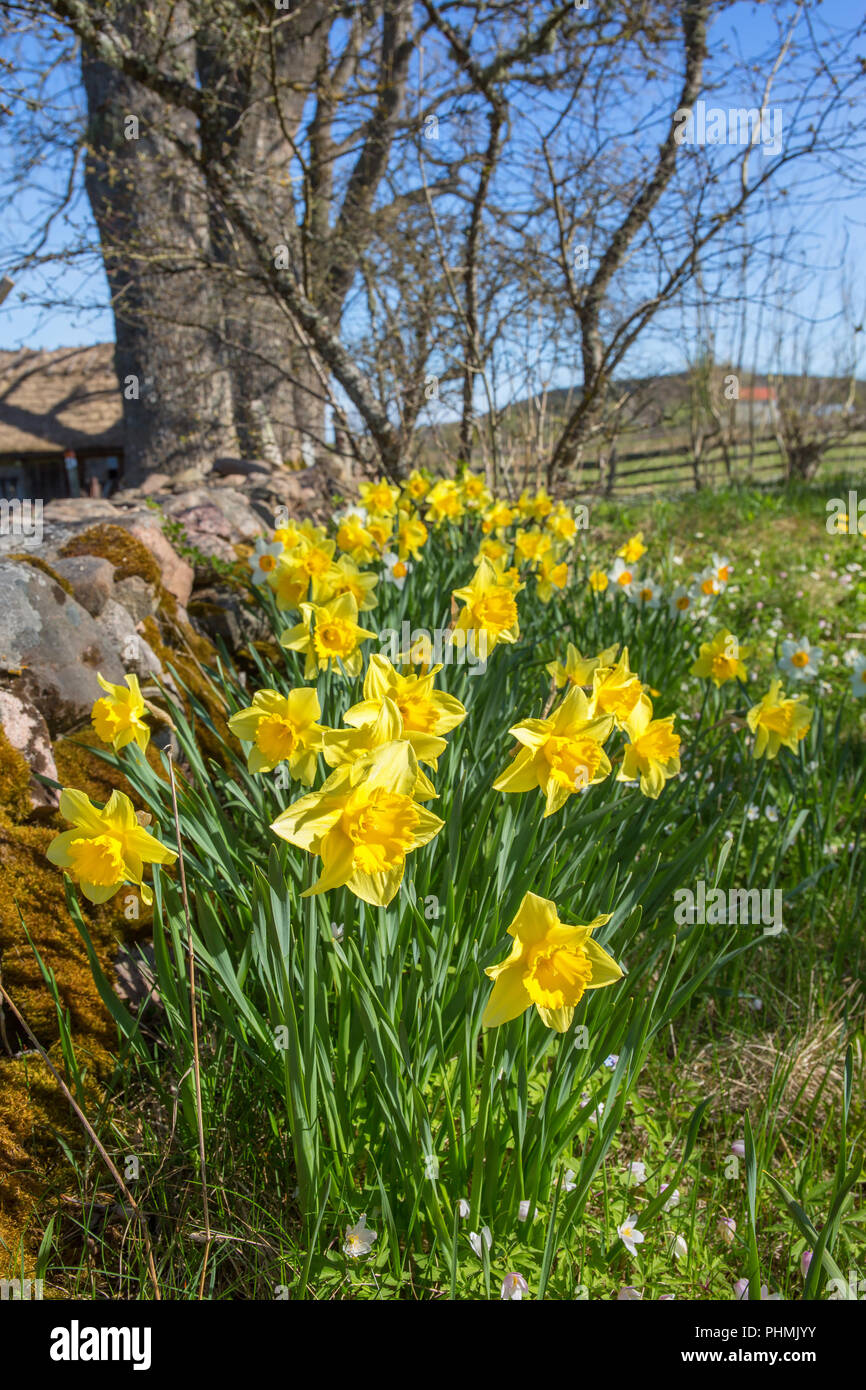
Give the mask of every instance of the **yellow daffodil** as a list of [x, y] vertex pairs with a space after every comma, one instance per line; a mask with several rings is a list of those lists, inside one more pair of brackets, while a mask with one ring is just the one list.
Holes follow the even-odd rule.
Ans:
[[414, 518], [404, 511], [400, 511], [398, 518], [397, 545], [399, 558], [404, 561], [410, 558], [419, 559], [421, 550], [428, 540], [428, 530], [424, 522], [418, 518]]
[[445, 823], [412, 799], [418, 779], [418, 762], [408, 742], [395, 742], [380, 748], [371, 755], [336, 769], [317, 792], [308, 794], [289, 806], [270, 826], [279, 837], [322, 859], [322, 873], [313, 887], [306, 889], [302, 896], [318, 894], [345, 885], [360, 899], [378, 906], [386, 906], [397, 893], [404, 874], [406, 855], [430, 841]]
[[621, 979], [624, 973], [613, 958], [592, 939], [592, 933], [610, 920], [611, 914], [600, 915], [587, 925], [567, 925], [560, 921], [555, 902], [527, 891], [507, 933], [514, 939], [510, 954], [505, 961], [487, 968], [485, 973], [495, 982], [482, 1019], [483, 1027], [498, 1027], [518, 1017], [534, 1004], [546, 1027], [562, 1033], [571, 1025], [576, 1007], [586, 990], [605, 987]]
[[477, 511], [487, 506], [491, 500], [491, 497], [483, 477], [466, 470], [459, 479], [458, 485], [461, 499], [468, 510]]
[[487, 535], [495, 531], [500, 533], [510, 526], [514, 518], [515, 512], [508, 504], [502, 501], [495, 501], [485, 513], [482, 522], [482, 531]]
[[430, 491], [431, 483], [418, 469], [412, 471], [404, 485], [404, 494], [416, 504], [424, 500]]
[[596, 568], [592, 570], [588, 578], [590, 588], [595, 592], [602, 593], [608, 588], [609, 580], [607, 573]]
[[507, 560], [510, 548], [508, 544], [494, 536], [486, 536], [481, 539], [478, 552], [474, 558], [475, 565], [479, 564], [482, 557], [490, 559], [495, 565], [499, 566]]
[[536, 528], [531, 530], [518, 530], [515, 534], [514, 540], [515, 556], [517, 560], [535, 565], [539, 564], [544, 556], [550, 554], [552, 547], [552, 537], [547, 533]]
[[544, 524], [551, 534], [561, 542], [569, 542], [573, 541], [578, 529], [577, 522], [564, 504], [560, 503], [551, 514], [546, 517]]
[[143, 882], [143, 868], [146, 863], [173, 864], [177, 855], [145, 830], [138, 820], [130, 798], [115, 790], [101, 811], [79, 790], [65, 788], [60, 797], [60, 814], [74, 827], [53, 838], [46, 852], [50, 862], [64, 869], [80, 887], [85, 897], [94, 904], [105, 903], [125, 883], [137, 884], [144, 904], [152, 903], [152, 892]]
[[383, 701], [387, 698], [393, 702], [400, 714], [407, 733], [415, 733], [439, 737], [450, 732], [466, 718], [466, 710], [462, 703], [452, 695], [434, 688], [435, 677], [443, 669], [440, 663], [423, 675], [401, 675], [383, 655], [375, 653], [370, 656], [363, 687], [364, 700], [348, 709], [344, 716], [344, 723], [354, 726], [367, 723], [376, 716]]
[[376, 588], [378, 584], [378, 575], [370, 571], [363, 571], [348, 554], [339, 556], [329, 573], [328, 583], [331, 590], [329, 597], [334, 597], [347, 593], [355, 599], [359, 612], [368, 612], [377, 606]]
[[357, 622], [358, 607], [353, 595], [345, 593], [322, 605], [304, 603], [300, 605], [302, 619], [300, 623], [282, 634], [279, 640], [284, 649], [302, 652], [305, 656], [304, 680], [314, 679], [319, 670], [337, 669], [341, 666], [348, 676], [357, 676], [363, 667], [360, 643], [376, 636], [375, 632], [360, 627]]
[[566, 684], [580, 686], [590, 685], [595, 671], [602, 667], [609, 667], [616, 659], [618, 644], [606, 649], [594, 657], [589, 658], [583, 657], [579, 650], [570, 642], [567, 646], [565, 663], [554, 661], [547, 664], [546, 669], [553, 678], [557, 689], [561, 688]]
[[643, 543], [643, 532], [638, 532], [627, 540], [621, 548], [617, 551], [617, 555], [623, 558], [627, 564], [634, 565], [646, 552], [647, 548]]
[[308, 594], [310, 586], [310, 575], [298, 562], [296, 549], [282, 554], [275, 569], [268, 574], [267, 579], [268, 585], [274, 593], [277, 607], [280, 612], [299, 609]]
[[249, 771], [255, 774], [268, 772], [285, 760], [291, 775], [309, 786], [315, 777], [317, 752], [321, 749], [324, 729], [316, 722], [322, 714], [316, 690], [298, 687], [285, 696], [272, 689], [260, 690], [254, 694], [252, 705], [233, 714], [228, 722], [229, 729], [238, 739], [252, 744], [247, 760]]
[[458, 521], [464, 514], [464, 507], [456, 483], [452, 480], [445, 479], [434, 484], [427, 496], [427, 519], [435, 524], [439, 524], [446, 521]]
[[374, 482], [365, 482], [360, 484], [359, 491], [361, 505], [372, 515], [383, 516], [391, 515], [396, 511], [400, 492], [399, 488], [390, 484], [384, 479], [380, 479]]
[[624, 648], [618, 662], [613, 668], [603, 666], [594, 671], [592, 702], [596, 714], [612, 714], [618, 727], [623, 728], [643, 691], [642, 683], [637, 675], [630, 670], [628, 649]]
[[391, 517], [379, 516], [373, 516], [368, 519], [366, 526], [367, 531], [380, 553], [386, 548], [389, 543], [393, 529], [393, 523]]
[[365, 525], [362, 517], [356, 513], [351, 513], [341, 518], [336, 535], [336, 543], [340, 550], [348, 554], [359, 564], [370, 563], [377, 558], [378, 552], [376, 543]]
[[737, 638], [724, 628], [710, 642], [701, 644], [698, 659], [691, 668], [691, 673], [705, 679], [711, 679], [718, 689], [722, 684], [735, 679], [746, 680], [747, 674], [742, 658], [749, 653], [749, 648], [739, 643]]
[[518, 615], [515, 594], [522, 585], [497, 570], [491, 561], [483, 557], [470, 584], [454, 591], [453, 597], [464, 604], [457, 621], [455, 630], [466, 634], [466, 640], [474, 654], [485, 659], [499, 642], [514, 643], [519, 635]]
[[573, 687], [549, 719], [534, 718], [523, 721], [509, 730], [521, 746], [514, 759], [493, 783], [495, 789], [511, 793], [520, 793], [540, 788], [546, 797], [545, 818], [559, 810], [571, 795], [606, 778], [612, 769], [602, 745], [614, 726], [610, 714], [594, 715], [589, 701], [580, 687]]
[[547, 603], [551, 600], [554, 590], [562, 590], [568, 582], [568, 564], [564, 561], [557, 562], [553, 557], [546, 557], [542, 559], [538, 572], [536, 591], [542, 602]]
[[137, 677], [133, 673], [125, 676], [126, 686], [109, 684], [100, 674], [96, 677], [106, 696], [96, 701], [91, 714], [93, 729], [102, 742], [112, 745], [115, 751], [119, 751], [131, 742], [135, 742], [142, 751], [146, 750], [150, 737], [150, 729], [142, 718], [145, 708]]
[[[375, 711], [368, 720], [362, 721], [355, 712], [348, 728], [324, 731], [323, 755], [329, 767], [336, 768], [366, 756], [385, 745], [403, 740], [409, 743], [419, 763], [426, 762], [435, 769], [438, 758], [446, 749], [446, 740], [426, 733], [407, 730], [401, 715], [393, 701], [387, 697], [374, 707]], [[436, 797], [435, 787], [419, 767], [417, 781], [412, 794], [417, 801]]]
[[646, 694], [642, 694], [626, 722], [626, 729], [630, 741], [625, 746], [622, 765], [617, 774], [617, 780], [627, 782], [639, 780], [641, 793], [650, 798], [657, 799], [666, 781], [680, 771], [680, 737], [673, 732], [674, 716], [654, 720], [652, 703]]
[[800, 740], [804, 738], [811, 724], [812, 713], [803, 696], [785, 697], [779, 680], [773, 680], [768, 692], [757, 705], [750, 708], [747, 714], [748, 727], [755, 733], [754, 758], [765, 756], [769, 759], [775, 758], [781, 746], [796, 752]]

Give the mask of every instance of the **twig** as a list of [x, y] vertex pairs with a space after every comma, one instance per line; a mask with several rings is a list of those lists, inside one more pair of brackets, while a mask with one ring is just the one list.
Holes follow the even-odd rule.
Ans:
[[193, 940], [180, 829], [173, 759], [169, 756], [168, 760], [182, 896], [188, 939], [188, 965], [192, 1029], [194, 1073], [203, 1209], [206, 1243], [198, 1296], [202, 1299], [212, 1237], [210, 1229], [202, 1103], [200, 1063], [195, 984], [195, 962]]
[[13, 1016], [17, 1021], [40, 1056], [84, 1128], [112, 1177], [121, 1190], [140, 1224], [145, 1246], [149, 1274], [153, 1287], [155, 1300], [161, 1300], [150, 1237], [144, 1217], [123, 1178], [102, 1144], [96, 1132], [24, 1018], [10, 997], [4, 986], [0, 983], [0, 995]]

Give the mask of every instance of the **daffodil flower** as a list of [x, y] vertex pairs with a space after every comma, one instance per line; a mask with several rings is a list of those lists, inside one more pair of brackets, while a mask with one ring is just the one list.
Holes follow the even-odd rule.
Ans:
[[611, 772], [611, 764], [601, 745], [614, 727], [611, 715], [594, 716], [589, 700], [580, 688], [575, 685], [549, 719], [527, 719], [508, 730], [522, 746], [511, 763], [493, 783], [494, 789], [510, 793], [521, 793], [539, 787], [546, 796], [545, 818], [560, 809], [571, 795], [604, 779]]
[[610, 914], [599, 916], [587, 925], [567, 925], [560, 922], [555, 903], [528, 891], [507, 931], [514, 939], [510, 955], [505, 961], [487, 968], [486, 973], [495, 982], [482, 1019], [483, 1027], [496, 1027], [515, 1019], [534, 1004], [545, 1026], [564, 1033], [572, 1022], [575, 1008], [586, 990], [604, 987], [621, 979], [623, 972], [610, 955], [592, 939], [592, 932], [610, 921]]
[[790, 678], [797, 681], [811, 680], [817, 675], [822, 654], [821, 648], [811, 646], [808, 638], [804, 637], [798, 640], [783, 640], [778, 666]]
[[623, 592], [628, 594], [632, 585], [635, 581], [636, 575], [633, 565], [625, 563], [624, 559], [617, 557], [607, 576], [612, 592]]
[[414, 801], [413, 794], [418, 781], [418, 762], [408, 742], [394, 742], [335, 770], [318, 791], [307, 795], [290, 805], [273, 823], [270, 829], [287, 841], [323, 859], [320, 879], [301, 896], [318, 894], [345, 885], [360, 899], [383, 907], [395, 897], [403, 877], [406, 857], [411, 851], [429, 842], [445, 823]]
[[562, 688], [566, 683], [575, 686], [590, 686], [595, 671], [602, 667], [607, 667], [616, 660], [618, 644], [606, 649], [594, 657], [583, 657], [580, 652], [572, 643], [567, 643], [565, 663], [554, 661], [546, 665], [546, 669], [553, 678], [557, 689]]
[[133, 673], [125, 676], [126, 686], [109, 684], [100, 674], [96, 677], [106, 696], [96, 701], [91, 714], [93, 729], [102, 742], [112, 745], [115, 751], [119, 751], [131, 742], [135, 742], [142, 751], [146, 750], [150, 737], [150, 729], [141, 717], [144, 713], [145, 706], [137, 678]]
[[399, 555], [392, 551], [386, 551], [382, 557], [385, 579], [396, 586], [400, 591], [404, 588], [411, 566], [408, 560], [401, 559]]
[[321, 748], [324, 730], [316, 721], [320, 718], [321, 710], [316, 690], [298, 687], [285, 696], [270, 688], [256, 692], [251, 705], [232, 715], [228, 722], [229, 729], [238, 739], [252, 744], [247, 759], [248, 770], [254, 774], [270, 772], [278, 764], [285, 761], [292, 776], [309, 786], [315, 777], [317, 754]]
[[443, 479], [434, 484], [427, 496], [427, 519], [435, 524], [439, 524], [446, 521], [457, 521], [464, 515], [464, 507], [456, 483], [449, 479]]
[[796, 753], [800, 741], [805, 737], [811, 723], [812, 714], [803, 697], [785, 698], [779, 679], [771, 683], [770, 689], [758, 704], [751, 707], [747, 713], [747, 725], [756, 736], [752, 755], [757, 759], [765, 756], [769, 759], [775, 758], [782, 746]]
[[618, 728], [625, 728], [626, 721], [643, 693], [643, 686], [638, 676], [629, 667], [629, 648], [625, 647], [614, 667], [598, 667], [593, 676], [592, 708], [596, 715], [610, 714]]
[[646, 552], [647, 548], [643, 543], [643, 532], [638, 532], [627, 540], [617, 552], [617, 556], [622, 558], [629, 565], [635, 565]]
[[388, 698], [397, 706], [407, 734], [433, 735], [438, 739], [455, 729], [466, 717], [466, 708], [456, 697], [435, 688], [435, 677], [444, 668], [438, 663], [423, 675], [398, 673], [389, 660], [376, 652], [370, 657], [365, 675], [363, 690], [364, 700], [348, 709], [343, 717], [345, 724], [355, 727], [368, 723], [378, 714], [382, 701]]
[[357, 622], [358, 614], [357, 603], [351, 594], [345, 593], [322, 605], [301, 603], [302, 622], [282, 634], [279, 640], [284, 648], [305, 654], [304, 680], [314, 679], [320, 670], [342, 667], [348, 676], [357, 676], [362, 668], [361, 642], [376, 637], [375, 632], [360, 627]]
[[709, 642], [700, 644], [699, 657], [690, 670], [692, 674], [711, 681], [719, 688], [724, 684], [735, 679], [745, 681], [748, 675], [742, 658], [750, 653], [750, 648], [740, 643], [736, 637], [724, 628]]
[[605, 592], [609, 585], [609, 577], [605, 572], [596, 568], [591, 571], [588, 577], [588, 582], [591, 588], [594, 592], [601, 593]]
[[629, 741], [624, 748], [622, 764], [617, 774], [617, 781], [629, 782], [639, 780], [641, 793], [652, 799], [658, 799], [666, 781], [680, 772], [680, 737], [673, 732], [674, 716], [654, 720], [652, 702], [643, 693], [625, 723]]
[[253, 552], [248, 559], [252, 583], [257, 586], [265, 584], [277, 566], [278, 561], [283, 552], [283, 544], [279, 541], [267, 542], [263, 537], [256, 540]]
[[[385, 697], [379, 704], [373, 706], [374, 712], [371, 718], [362, 720], [355, 714], [349, 728], [324, 731], [323, 754], [329, 767], [336, 768], [357, 760], [388, 744], [402, 740], [408, 741], [418, 761], [427, 763], [435, 769], [438, 759], [447, 747], [445, 740], [429, 734], [406, 729], [399, 710], [391, 698]], [[413, 796], [417, 801], [436, 797], [435, 787], [420, 769]], [[368, 706], [355, 706], [356, 710]]]
[[359, 488], [360, 502], [370, 515], [387, 516], [395, 513], [401, 489], [380, 478], [376, 482], [362, 482]]
[[60, 814], [74, 827], [53, 838], [46, 852], [50, 862], [64, 869], [79, 886], [85, 897], [94, 904], [106, 903], [124, 883], [137, 884], [144, 904], [152, 903], [152, 892], [143, 882], [143, 867], [149, 863], [172, 865], [178, 855], [145, 830], [139, 822], [130, 799], [116, 790], [101, 811], [80, 790], [64, 789], [60, 799]]

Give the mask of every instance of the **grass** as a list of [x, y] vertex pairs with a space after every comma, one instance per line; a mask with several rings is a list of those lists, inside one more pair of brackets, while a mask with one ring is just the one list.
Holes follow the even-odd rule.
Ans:
[[[159, 1004], [134, 1012], [114, 1001], [119, 1034], [117, 1071], [91, 1120], [146, 1216], [162, 1297], [231, 1299], [494, 1299], [507, 1272], [520, 1272], [535, 1299], [610, 1299], [632, 1287], [646, 1299], [731, 1299], [738, 1278], [786, 1298], [829, 1297], [833, 1280], [864, 1276], [860, 1167], [863, 1138], [863, 709], [847, 693], [846, 652], [865, 652], [863, 538], [826, 534], [826, 498], [846, 492], [847, 478], [784, 491], [751, 488], [671, 500], [598, 502], [581, 542], [604, 566], [629, 533], [643, 529], [654, 574], [668, 586], [720, 553], [733, 561], [733, 580], [706, 621], [706, 634], [724, 625], [753, 645], [747, 689], [712, 690], [688, 672], [703, 632], [618, 604], [591, 604], [577, 560], [575, 587], [542, 606], [529, 586], [520, 597], [521, 627], [533, 640], [495, 651], [485, 677], [446, 667], [441, 679], [471, 710], [433, 776], [445, 829], [409, 860], [405, 889], [387, 909], [370, 908], [345, 890], [300, 900], [311, 871], [306, 856], [269, 835], [268, 821], [302, 791], [249, 775], [239, 746], [227, 749], [223, 766], [201, 752], [198, 730], [215, 726], [200, 699], [171, 707], [185, 760], [179, 810], [196, 948], [206, 1182], [200, 1167], [186, 955], [187, 923], [175, 875], [155, 879], [154, 933]], [[544, 821], [538, 792], [509, 797], [489, 789], [508, 757], [508, 725], [542, 710], [548, 689], [543, 666], [570, 638], [584, 651], [627, 639], [633, 664], [658, 693], [657, 714], [676, 713], [684, 740], [683, 774], [655, 802], [610, 779]], [[614, 914], [599, 938], [628, 969], [625, 983], [584, 997], [570, 1033], [556, 1037], [531, 1013], [497, 1030], [477, 1028], [489, 987], [481, 969], [504, 956], [504, 931], [527, 887], [557, 901], [564, 922]], [[142, 1233], [92, 1148], [62, 1143], [54, 1184], [37, 1212], [47, 1296], [137, 1298], [151, 1295]], [[823, 646], [822, 676], [808, 690], [817, 714], [799, 752], [754, 765], [741, 724], [746, 708], [765, 691], [781, 642], [790, 632]], [[450, 589], [467, 581], [474, 549], [450, 531], [435, 539], [402, 594], [383, 595], [375, 626], [448, 622]], [[776, 936], [711, 923], [675, 928], [674, 892], [697, 883], [781, 889], [785, 930]], [[174, 835], [168, 790], [143, 759], [125, 752], [122, 766], [170, 844]], [[248, 655], [249, 688], [300, 683], [296, 656]], [[331, 674], [318, 682], [324, 723], [336, 723], [361, 686]], [[346, 1258], [343, 1233], [363, 1212], [379, 1237], [366, 1259]], [[228, 653], [213, 683], [231, 710], [249, 698]], [[69, 1087], [84, 1096], [73, 1038], [61, 1039]], [[632, 1214], [646, 1238], [632, 1257], [617, 1232]], [[467, 1236], [489, 1226], [493, 1245], [475, 1254]], [[818, 1251], [806, 1282], [799, 1263], [805, 1249]]]

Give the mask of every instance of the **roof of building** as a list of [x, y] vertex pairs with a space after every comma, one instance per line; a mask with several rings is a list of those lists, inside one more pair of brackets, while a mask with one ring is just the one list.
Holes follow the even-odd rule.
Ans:
[[64, 348], [51, 351], [35, 350], [0, 351], [0, 455], [46, 454], [58, 451], [123, 450], [122, 400], [114, 365], [112, 343], [102, 343], [91, 346]]

